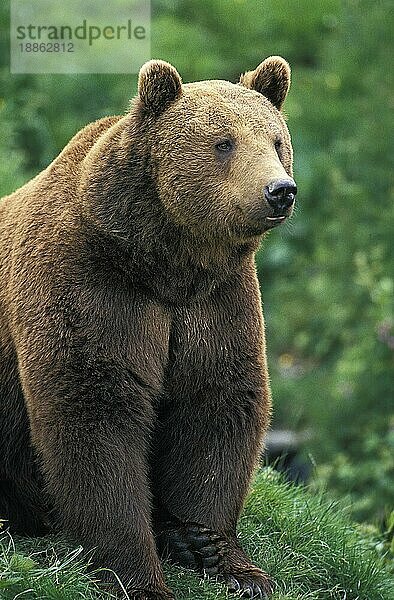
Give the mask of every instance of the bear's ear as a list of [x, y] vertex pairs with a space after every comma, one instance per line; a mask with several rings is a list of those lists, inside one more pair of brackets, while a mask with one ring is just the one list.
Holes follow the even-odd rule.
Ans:
[[146, 108], [157, 115], [164, 111], [172, 102], [179, 98], [182, 92], [182, 81], [176, 69], [170, 64], [164, 61], [158, 60], [151, 60], [143, 65], [139, 73], [138, 88], [139, 96]]
[[280, 110], [287, 95], [290, 85], [290, 67], [286, 60], [279, 56], [271, 56], [266, 59], [253, 71], [247, 72], [240, 77], [240, 84], [248, 88], [256, 91], [267, 97], [276, 108]]

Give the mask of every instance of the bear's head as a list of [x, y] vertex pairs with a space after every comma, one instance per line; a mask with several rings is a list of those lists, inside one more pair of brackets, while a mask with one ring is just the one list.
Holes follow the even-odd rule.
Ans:
[[142, 67], [139, 77], [139, 95], [136, 106], [147, 137], [154, 181], [161, 201], [174, 222], [206, 237], [224, 238], [236, 241], [243, 241], [261, 234], [284, 221], [292, 212], [297, 187], [292, 178], [292, 149], [290, 137], [285, 121], [280, 111], [290, 86], [290, 67], [283, 58], [275, 56], [266, 59], [254, 70], [242, 75], [238, 84], [217, 80], [213, 80], [184, 84], [175, 68], [164, 61], [150, 61]]

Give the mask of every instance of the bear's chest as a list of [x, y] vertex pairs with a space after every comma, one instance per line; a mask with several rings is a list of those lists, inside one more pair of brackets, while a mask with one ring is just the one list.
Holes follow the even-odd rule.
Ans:
[[167, 375], [170, 379], [182, 382], [187, 387], [208, 383], [211, 379], [215, 380], [222, 369], [228, 368], [231, 351], [231, 340], [232, 336], [231, 325], [212, 294], [211, 296], [201, 299], [197, 299], [191, 304], [176, 308], [173, 312], [169, 342], [169, 350]]
[[150, 271], [142, 276], [138, 276], [137, 285], [142, 288], [152, 297], [165, 305], [173, 307], [178, 307], [184, 305], [191, 306], [208, 298], [217, 285], [220, 276], [216, 271], [204, 269], [194, 265], [186, 267], [176, 265], [176, 263], [166, 266], [156, 263]]

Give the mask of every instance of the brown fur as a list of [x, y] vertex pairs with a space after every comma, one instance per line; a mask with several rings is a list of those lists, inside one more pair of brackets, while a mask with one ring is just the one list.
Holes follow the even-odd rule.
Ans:
[[254, 89], [263, 95], [269, 98], [271, 102], [277, 109], [281, 109], [287, 94], [290, 84], [290, 69], [288, 64], [280, 57], [276, 56], [272, 56], [264, 61], [253, 71], [247, 72], [242, 75], [239, 82], [246, 87]]
[[[264, 78], [275, 105], [281, 105], [289, 84], [287, 63], [272, 70], [268, 59], [256, 77], [243, 77], [243, 87], [219, 80], [182, 85], [176, 70], [165, 62], [151, 61], [140, 70], [139, 95], [126, 116], [101, 119], [80, 131], [46, 170], [0, 203], [0, 517], [9, 519], [12, 530], [32, 535], [57, 526], [95, 552], [96, 563], [116, 570], [133, 598], [162, 600], [173, 597], [164, 582], [156, 544], [182, 559], [186, 547], [192, 566], [220, 576], [232, 586], [269, 592], [270, 582], [262, 571], [252, 566], [236, 542], [236, 524], [270, 419], [270, 397], [265, 355], [263, 321], [253, 256], [263, 233], [270, 227], [271, 208], [264, 199], [263, 189], [271, 179], [291, 176], [292, 154], [288, 130], [278, 110], [253, 87]], [[222, 138], [232, 138], [234, 149], [225, 155], [214, 147]], [[204, 543], [213, 550], [213, 557], [201, 559]], [[282, 142], [279, 157], [273, 143], [279, 138]]]

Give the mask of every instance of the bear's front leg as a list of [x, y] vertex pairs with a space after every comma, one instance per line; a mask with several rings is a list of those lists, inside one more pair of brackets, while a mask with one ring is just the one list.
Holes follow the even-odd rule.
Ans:
[[[165, 333], [150, 337], [148, 324], [152, 317], [144, 322], [142, 307], [138, 319], [132, 319], [120, 332], [122, 311], [118, 308], [117, 332], [104, 321], [95, 321], [95, 327], [70, 329], [66, 331], [22, 332], [26, 339], [17, 339], [20, 376], [28, 410], [33, 444], [37, 451], [48, 492], [61, 529], [93, 553], [94, 566], [102, 569], [98, 575], [107, 582], [116, 583], [115, 572], [133, 600], [169, 600], [174, 597], [165, 584], [151, 526], [151, 494], [149, 482], [147, 457], [155, 418], [153, 404], [159, 388], [160, 371], [167, 347]], [[108, 307], [106, 315], [109, 323], [114, 323]], [[95, 319], [93, 308], [88, 311], [89, 319]], [[157, 354], [149, 360], [152, 346]], [[140, 351], [144, 362], [136, 359]]]
[[156, 531], [159, 548], [180, 563], [224, 580], [231, 590], [238, 591], [248, 598], [268, 597], [274, 586], [268, 575], [251, 563], [240, 546], [236, 534], [236, 525], [252, 475], [261, 451], [262, 437], [267, 428], [270, 415], [270, 396], [266, 369], [263, 326], [258, 288], [252, 265], [224, 289], [218, 290], [205, 300], [178, 310], [174, 318], [170, 346], [170, 361], [159, 420], [156, 456], [153, 461], [156, 506]]

